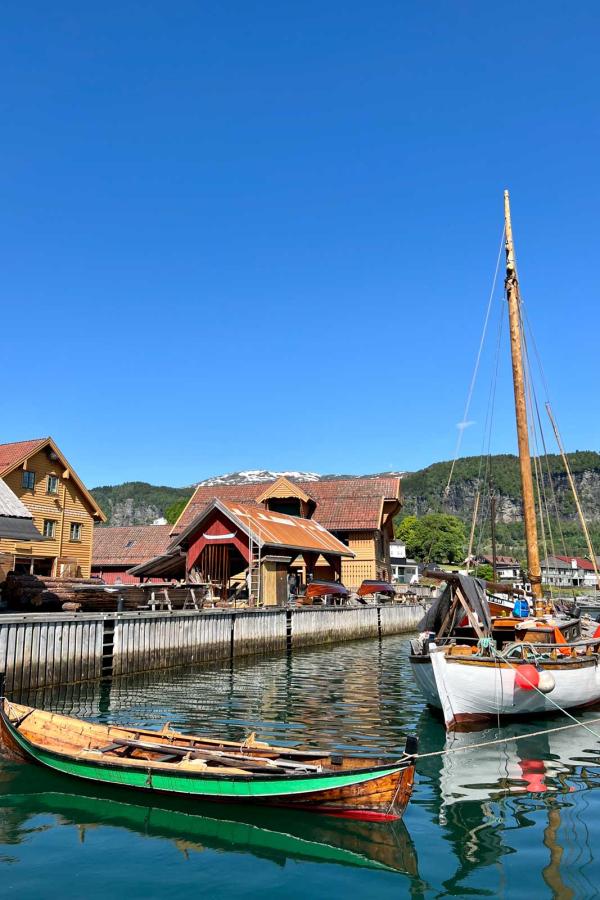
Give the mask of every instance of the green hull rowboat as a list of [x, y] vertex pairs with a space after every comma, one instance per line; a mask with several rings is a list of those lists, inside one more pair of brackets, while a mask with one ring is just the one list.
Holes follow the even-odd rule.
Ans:
[[5, 699], [0, 703], [0, 722], [4, 747], [20, 757], [60, 773], [102, 784], [213, 801], [290, 806], [337, 815], [368, 819], [395, 819], [401, 816], [412, 791], [416, 747], [412, 747], [395, 763], [374, 759], [344, 757], [319, 751], [305, 751], [275, 747], [256, 741], [253, 735], [242, 744], [175, 732], [166, 727], [159, 732], [97, 724], [13, 703]]

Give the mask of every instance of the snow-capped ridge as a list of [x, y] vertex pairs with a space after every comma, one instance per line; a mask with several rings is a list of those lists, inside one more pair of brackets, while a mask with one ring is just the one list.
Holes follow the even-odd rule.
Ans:
[[284, 477], [294, 481], [303, 482], [312, 482], [345, 479], [356, 479], [368, 477], [387, 477], [391, 476], [400, 477], [406, 473], [400, 472], [387, 472], [370, 475], [340, 474], [322, 474], [304, 471], [243, 470], [238, 472], [227, 473], [206, 479], [198, 483], [199, 486], [236, 485], [250, 484], [273, 481], [280, 477]]

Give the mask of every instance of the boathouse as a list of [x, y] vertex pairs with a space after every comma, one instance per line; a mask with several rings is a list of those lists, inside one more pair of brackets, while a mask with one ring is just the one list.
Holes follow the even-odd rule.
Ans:
[[307, 580], [311, 580], [318, 569], [326, 567], [332, 574], [332, 579], [340, 581], [343, 559], [352, 558], [353, 552], [316, 520], [270, 510], [259, 504], [227, 502], [214, 498], [175, 538], [166, 553], [130, 570], [130, 575], [148, 578], [155, 577], [176, 578], [219, 585], [223, 600], [230, 595], [233, 582], [250, 593], [254, 601], [267, 605], [283, 605], [288, 598], [288, 572], [294, 567], [302, 569]]
[[[199, 485], [171, 531], [173, 538], [183, 533], [216, 497], [227, 504], [257, 505], [272, 512], [317, 521], [351, 552], [341, 558], [341, 579], [347, 587], [356, 591], [364, 579], [389, 581], [391, 576], [390, 542], [393, 538], [393, 518], [401, 509], [399, 477], [375, 477], [296, 482], [283, 476], [272, 481], [238, 485]], [[315, 570], [315, 577], [330, 580], [335, 574], [333, 568], [321, 558]]]
[[0, 537], [0, 558], [3, 568], [7, 567], [19, 574], [32, 574], [44, 576], [90, 576], [94, 523], [105, 521], [103, 512], [51, 437], [5, 444], [0, 444], [0, 478], [30, 512], [36, 529], [42, 534], [44, 541], [32, 540], [28, 537]]
[[131, 575], [128, 570], [150, 559], [165, 553], [172, 542], [171, 534], [172, 525], [160, 525], [110, 526], [100, 526], [95, 528], [91, 571], [92, 575], [100, 578], [107, 584], [134, 584], [140, 582], [140, 577]]

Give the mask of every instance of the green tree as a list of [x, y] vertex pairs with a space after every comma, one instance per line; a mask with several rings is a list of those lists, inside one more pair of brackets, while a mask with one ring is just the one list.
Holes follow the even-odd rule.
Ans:
[[415, 537], [418, 524], [418, 518], [414, 515], [408, 515], [400, 521], [396, 522], [394, 530], [396, 539], [401, 541], [405, 544], [407, 548], [407, 552], [411, 553], [408, 549], [411, 546], [415, 543]]
[[493, 581], [493, 567], [488, 564], [481, 564], [474, 569], [472, 574], [476, 577], [483, 579], [487, 581]]
[[188, 502], [186, 499], [182, 499], [175, 502], [166, 508], [164, 515], [169, 524], [175, 524]]
[[422, 562], [431, 563], [455, 563], [464, 560], [466, 537], [464, 523], [456, 517], [448, 514], [432, 513], [419, 518], [412, 516], [407, 517], [400, 524], [397, 531], [399, 539], [404, 540], [406, 544], [407, 554]]

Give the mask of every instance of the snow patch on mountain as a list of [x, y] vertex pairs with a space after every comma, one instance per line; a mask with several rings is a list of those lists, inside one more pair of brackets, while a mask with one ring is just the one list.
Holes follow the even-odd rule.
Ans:
[[312, 482], [321, 480], [322, 476], [314, 472], [291, 471], [247, 470], [238, 472], [225, 474], [206, 479], [198, 483], [202, 486], [224, 485], [231, 484], [239, 485], [242, 484], [249, 484], [272, 481], [280, 477], [284, 477], [298, 481]]
[[272, 481], [280, 477], [284, 477], [293, 481], [308, 482], [326, 481], [344, 479], [357, 479], [367, 477], [403, 476], [404, 472], [387, 472], [373, 475], [328, 474], [322, 475], [318, 473], [303, 471], [246, 470], [237, 472], [224, 474], [212, 477], [199, 482], [199, 486], [236, 485], [251, 484]]

